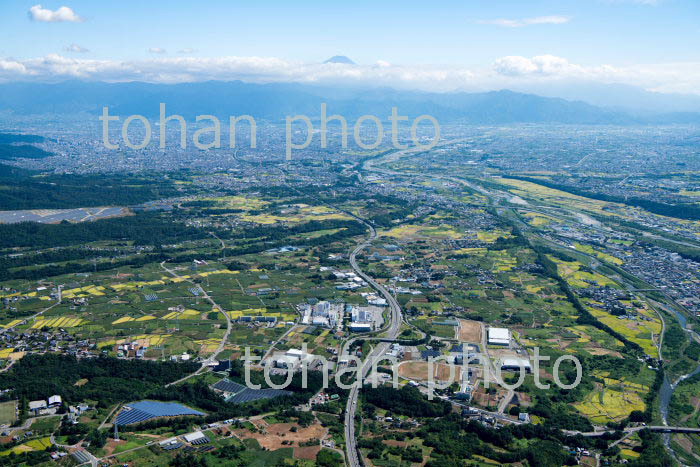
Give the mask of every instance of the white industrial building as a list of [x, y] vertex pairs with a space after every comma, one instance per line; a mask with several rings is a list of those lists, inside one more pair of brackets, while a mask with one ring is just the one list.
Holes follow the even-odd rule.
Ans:
[[509, 329], [503, 328], [496, 328], [490, 327], [488, 330], [488, 345], [502, 345], [509, 346], [511, 337]]
[[206, 439], [207, 439], [205, 435], [200, 431], [190, 433], [186, 434], [181, 437], [187, 442], [193, 444], [197, 444]]
[[300, 306], [299, 308], [302, 315], [302, 324], [310, 324], [315, 326], [319, 326], [332, 328], [337, 325], [344, 310], [345, 305], [342, 303], [331, 303], [327, 301], [321, 301], [313, 305], [305, 304]]
[[44, 415], [56, 413], [56, 409], [62, 405], [62, 400], [61, 396], [57, 395], [53, 395], [48, 398], [48, 404], [46, 400], [41, 400], [29, 401], [28, 406], [29, 410], [35, 415]]
[[500, 365], [500, 369], [503, 371], [515, 371], [519, 372], [522, 369], [528, 373], [532, 373], [532, 368], [529, 360], [522, 358], [514, 358], [506, 357], [501, 360]]
[[351, 324], [348, 325], [349, 330], [355, 332], [369, 332], [373, 330], [375, 320], [374, 311], [366, 307], [353, 306], [351, 310]]
[[28, 405], [29, 405], [29, 410], [36, 414], [44, 410], [48, 407], [46, 400], [38, 400], [36, 401], [30, 401]]
[[351, 319], [353, 323], [370, 323], [374, 321], [374, 316], [372, 310], [364, 308], [358, 307], [353, 307], [351, 314]]
[[299, 349], [289, 349], [282, 355], [278, 355], [273, 358], [273, 363], [276, 368], [288, 369], [289, 370], [297, 368], [304, 362], [310, 363], [313, 360], [314, 356]]
[[60, 395], [53, 395], [48, 398], [48, 406], [51, 407], [58, 407], [62, 405], [62, 399]]

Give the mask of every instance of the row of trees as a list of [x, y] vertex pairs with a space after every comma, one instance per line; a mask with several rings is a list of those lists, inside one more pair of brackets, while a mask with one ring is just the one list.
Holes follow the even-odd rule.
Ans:
[[624, 204], [632, 206], [639, 207], [655, 214], [683, 219], [696, 220], [700, 220], [700, 208], [693, 204], [672, 204], [635, 197], [626, 197], [594, 192], [581, 189], [573, 186], [527, 177], [510, 175], [504, 177], [518, 180], [530, 182], [550, 188], [593, 199]]
[[[4, 395], [5, 398], [45, 399], [57, 393], [62, 396], [65, 404], [79, 403], [85, 400], [97, 400], [106, 405], [117, 402], [139, 399], [158, 389], [165, 384], [184, 376], [196, 370], [199, 366], [194, 362], [182, 363], [127, 360], [105, 357], [90, 359], [77, 359], [72, 356], [53, 354], [35, 355], [28, 355], [14, 365], [10, 371], [0, 374], [0, 389], [12, 389], [9, 394]], [[88, 383], [81, 386], [74, 386], [79, 379], [87, 379]]]
[[534, 247], [537, 257], [538, 264], [542, 266], [546, 275], [557, 281], [560, 287], [574, 307], [575, 307], [578, 313], [577, 323], [583, 325], [589, 325], [599, 329], [607, 333], [622, 343], [627, 351], [634, 354], [642, 354], [643, 350], [640, 345], [629, 340], [623, 335], [597, 319], [585, 308], [567, 282], [559, 275], [556, 263], [555, 263], [547, 257], [548, 254], [559, 258], [565, 261], [572, 261], [573, 259], [555, 250], [543, 247]]
[[59, 224], [44, 224], [29, 222], [10, 224], [0, 224], [0, 248], [27, 247], [44, 248], [71, 245], [79, 245], [97, 241], [114, 240], [118, 241], [125, 240], [133, 241], [136, 245], [148, 245], [174, 243], [185, 240], [204, 238], [208, 233], [202, 230], [187, 226], [183, 223], [175, 222], [156, 213], [146, 212], [130, 216], [100, 220], [93, 222], [85, 222], [73, 224], [64, 221]]
[[[0, 210], [33, 209], [51, 209], [74, 208], [94, 206], [130, 206], [153, 200], [175, 196], [180, 193], [176, 184], [157, 176], [137, 176], [122, 175], [118, 176], [98, 175], [49, 175], [37, 178], [35, 172], [11, 168], [3, 164], [0, 168], [0, 184], [4, 185], [0, 193]], [[11, 154], [17, 154], [15, 149]]]

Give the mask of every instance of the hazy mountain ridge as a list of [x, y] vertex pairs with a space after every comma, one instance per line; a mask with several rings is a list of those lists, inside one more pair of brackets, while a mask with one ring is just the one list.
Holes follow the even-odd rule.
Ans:
[[221, 117], [246, 114], [265, 120], [281, 121], [287, 115], [303, 114], [313, 118], [319, 118], [321, 102], [327, 103], [329, 114], [340, 114], [349, 119], [365, 114], [387, 118], [393, 106], [399, 107], [399, 114], [413, 117], [423, 114], [431, 115], [442, 121], [461, 121], [477, 124], [538, 123], [603, 124], [670, 123], [700, 123], [700, 113], [680, 113], [633, 115], [623, 111], [599, 107], [583, 102], [516, 92], [507, 90], [478, 93], [435, 93], [377, 88], [372, 89], [328, 87], [289, 83], [257, 84], [234, 81], [215, 81], [175, 84], [155, 84], [138, 82], [114, 83], [68, 81], [60, 83], [14, 83], [0, 84], [0, 109], [22, 115], [41, 114], [71, 114], [83, 112], [101, 114], [102, 106], [108, 106], [112, 115], [140, 114], [150, 117], [158, 116], [160, 102], [166, 103], [168, 116], [176, 113], [190, 118], [202, 114], [213, 114]]

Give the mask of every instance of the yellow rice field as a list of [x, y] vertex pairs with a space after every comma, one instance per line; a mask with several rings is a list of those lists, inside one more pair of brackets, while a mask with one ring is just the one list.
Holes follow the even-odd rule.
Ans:
[[44, 327], [53, 328], [67, 328], [76, 327], [86, 323], [86, 321], [80, 318], [59, 317], [61, 318], [46, 319], [40, 318], [36, 320], [30, 329], [40, 329]]

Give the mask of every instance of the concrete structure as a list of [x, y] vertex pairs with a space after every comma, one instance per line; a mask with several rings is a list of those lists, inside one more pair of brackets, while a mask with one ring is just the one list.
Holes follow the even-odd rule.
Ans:
[[62, 400], [61, 396], [57, 395], [54, 395], [49, 397], [48, 402], [48, 406], [51, 407], [58, 407], [62, 405]]
[[351, 314], [351, 319], [353, 323], [371, 323], [374, 319], [372, 311], [358, 307], [353, 307]]
[[507, 346], [510, 345], [510, 340], [511, 338], [509, 329], [503, 328], [496, 328], [490, 327], [488, 330], [488, 345], [503, 345]]
[[35, 401], [30, 401], [29, 404], [29, 410], [37, 414], [48, 407], [47, 402], [44, 400], [39, 400]]
[[308, 324], [330, 328], [332, 328], [336, 326], [341, 318], [345, 308], [345, 303], [333, 303], [326, 301], [321, 301], [313, 305], [304, 304], [299, 307], [299, 309], [302, 315], [302, 324]]
[[310, 363], [313, 359], [313, 355], [306, 353], [299, 349], [289, 349], [282, 355], [277, 355], [272, 359], [274, 367], [290, 370], [301, 366], [302, 362]]
[[506, 357], [501, 360], [500, 365], [500, 369], [503, 371], [519, 371], [523, 369], [528, 373], [532, 373], [532, 368], [529, 360], [522, 358], [514, 358]]
[[186, 442], [191, 443], [201, 440], [205, 439], [206, 438], [204, 434], [200, 431], [196, 431], [198, 432], [189, 433], [184, 435], [183, 438]]

